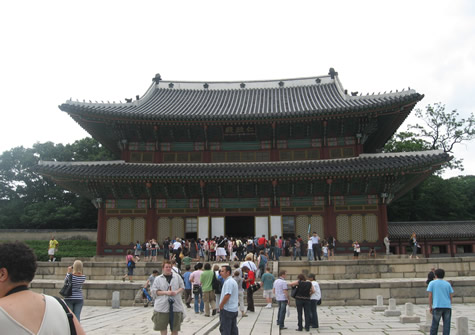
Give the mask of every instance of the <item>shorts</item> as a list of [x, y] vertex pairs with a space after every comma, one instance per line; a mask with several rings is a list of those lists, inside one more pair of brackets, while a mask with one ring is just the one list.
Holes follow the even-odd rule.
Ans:
[[48, 255], [54, 255], [55, 253], [55, 248], [49, 248], [48, 251]]
[[357, 256], [355, 257], [359, 256], [359, 252], [355, 251], [354, 252], [354, 256]]
[[268, 298], [272, 299], [273, 297], [273, 291], [271, 290], [264, 290], [263, 292], [263, 296], [264, 298]]
[[220, 248], [217, 248], [216, 256], [226, 256], [226, 252], [224, 248], [218, 247]]
[[152, 249], [151, 251], [151, 255], [154, 256], [158, 255], [157, 254], [157, 250], [156, 249]]
[[129, 276], [133, 276], [133, 271], [134, 271], [132, 267], [127, 267], [128, 271], [127, 275]]
[[[157, 331], [162, 331], [167, 330], [169, 323], [169, 319], [170, 317], [168, 312], [166, 313], [162, 313], [154, 311], [153, 314], [152, 318], [151, 318], [154, 324], [154, 330]], [[173, 320], [173, 331], [177, 331], [177, 332], [181, 330], [181, 324], [183, 320], [183, 313], [181, 312], [173, 312], [174, 317]]]

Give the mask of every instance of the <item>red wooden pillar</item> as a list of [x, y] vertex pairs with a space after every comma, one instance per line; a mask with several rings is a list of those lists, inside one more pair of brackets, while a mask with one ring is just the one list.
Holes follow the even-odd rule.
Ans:
[[322, 238], [325, 238], [331, 235], [338, 240], [337, 236], [336, 221], [336, 217], [333, 206], [325, 205], [324, 208], [324, 230], [325, 236], [322, 236]]
[[101, 203], [99, 203], [98, 214], [97, 236], [96, 249], [96, 255], [102, 255], [104, 254], [104, 250], [106, 235], [106, 223], [105, 208], [103, 208]]
[[157, 239], [157, 217], [155, 208], [148, 208], [147, 211], [146, 221], [145, 240], [149, 240], [153, 238]]

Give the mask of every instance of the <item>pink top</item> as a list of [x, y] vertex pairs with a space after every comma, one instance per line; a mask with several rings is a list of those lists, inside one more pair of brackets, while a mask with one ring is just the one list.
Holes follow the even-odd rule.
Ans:
[[133, 260], [133, 256], [131, 255], [127, 255], [126, 257], [126, 261], [127, 263], [131, 260]]
[[196, 271], [192, 272], [189, 279], [192, 284], [196, 284], [201, 286], [200, 275], [201, 277], [202, 270], [194, 270]]

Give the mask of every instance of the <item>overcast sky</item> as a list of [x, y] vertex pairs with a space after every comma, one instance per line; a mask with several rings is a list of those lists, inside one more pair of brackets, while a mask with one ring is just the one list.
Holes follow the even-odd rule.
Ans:
[[[335, 68], [344, 87], [350, 91], [369, 93], [387, 91], [411, 87], [426, 96], [416, 107], [441, 102], [467, 116], [475, 111], [475, 1], [418, 1], [410, 0], [388, 1], [223, 1], [97, 1], [28, 1], [3, 1], [0, 5], [0, 29], [1, 33], [0, 74], [1, 109], [0, 152], [22, 145], [30, 148], [35, 142], [71, 143], [88, 135], [74, 121], [56, 107], [68, 99], [117, 101], [142, 95], [150, 85], [155, 74], [159, 72], [164, 80], [185, 81], [223, 81], [281, 79], [326, 75], [330, 66]], [[456, 155], [465, 160], [465, 174], [475, 175], [475, 142], [456, 148]], [[416, 123], [414, 117], [405, 122]], [[446, 177], [460, 173], [451, 171]]]

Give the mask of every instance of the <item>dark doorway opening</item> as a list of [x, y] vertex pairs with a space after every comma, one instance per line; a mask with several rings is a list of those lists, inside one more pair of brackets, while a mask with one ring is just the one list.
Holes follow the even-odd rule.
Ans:
[[255, 226], [254, 228], [255, 218], [252, 216], [227, 216], [225, 219], [225, 232], [228, 237], [246, 237], [250, 236], [254, 237], [255, 233]]

